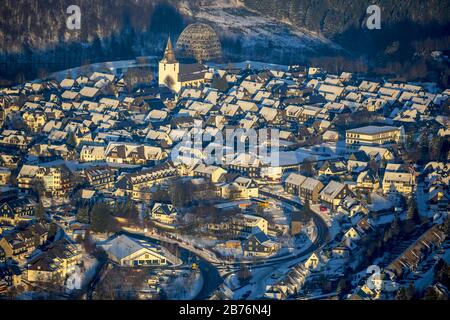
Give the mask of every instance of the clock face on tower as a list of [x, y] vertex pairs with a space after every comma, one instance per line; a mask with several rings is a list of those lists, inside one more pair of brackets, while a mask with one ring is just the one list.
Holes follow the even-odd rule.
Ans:
[[172, 88], [173, 88], [173, 87], [175, 83], [174, 79], [170, 76], [166, 76], [164, 80], [164, 83], [167, 87]]

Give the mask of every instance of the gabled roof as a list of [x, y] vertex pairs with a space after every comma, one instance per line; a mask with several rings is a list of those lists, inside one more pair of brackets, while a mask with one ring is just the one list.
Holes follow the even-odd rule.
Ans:
[[286, 178], [285, 182], [286, 184], [290, 184], [298, 186], [301, 186], [304, 182], [308, 178], [300, 174], [292, 173]]
[[342, 190], [346, 187], [344, 184], [334, 181], [330, 181], [328, 185], [321, 191], [320, 195], [329, 198], [333, 199], [337, 197]]
[[152, 214], [160, 214], [170, 216], [177, 215], [177, 211], [176, 211], [175, 207], [169, 204], [159, 203], [155, 203], [152, 209]]
[[370, 160], [370, 159], [367, 154], [363, 151], [358, 151], [353, 153], [349, 156], [349, 160], [363, 162], [369, 162]]
[[158, 249], [154, 246], [147, 242], [131, 238], [125, 235], [121, 235], [116, 238], [108, 242], [104, 247], [107, 252], [118, 260], [122, 260], [131, 256], [141, 251], [147, 252], [161, 259], [165, 259], [165, 257], [158, 253]]

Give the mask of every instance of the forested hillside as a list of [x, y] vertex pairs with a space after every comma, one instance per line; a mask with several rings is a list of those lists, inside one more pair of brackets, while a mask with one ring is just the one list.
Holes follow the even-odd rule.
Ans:
[[[155, 0], [135, 0], [131, 1], [115, 0], [2, 0], [0, 8], [0, 77], [11, 78], [22, 72], [30, 77], [42, 71], [55, 70], [88, 62], [131, 58], [141, 55], [160, 54], [167, 34], [177, 37], [187, 23], [195, 21], [210, 22], [219, 28], [233, 17], [233, 21], [224, 29], [231, 32], [220, 32], [226, 56], [232, 59], [256, 57], [261, 60], [282, 63], [304, 62], [307, 55], [315, 57], [334, 55], [334, 51], [328, 51], [336, 44], [344, 48], [348, 59], [358, 58], [371, 62], [404, 61], [419, 51], [424, 51], [449, 49], [450, 1], [446, 0], [356, 0]], [[378, 3], [382, 9], [382, 31], [370, 31], [363, 27], [368, 4]], [[80, 31], [71, 31], [66, 28], [67, 7], [77, 3], [82, 9], [82, 27]], [[249, 32], [251, 21], [262, 22]], [[283, 43], [280, 36], [290, 33]], [[254, 40], [263, 36], [264, 44]], [[328, 45], [323, 39], [332, 40]], [[309, 47], [316, 50], [308, 52]], [[257, 29], [264, 30], [258, 34]], [[299, 41], [293, 41], [298, 36]], [[243, 51], [243, 41], [246, 46]]]

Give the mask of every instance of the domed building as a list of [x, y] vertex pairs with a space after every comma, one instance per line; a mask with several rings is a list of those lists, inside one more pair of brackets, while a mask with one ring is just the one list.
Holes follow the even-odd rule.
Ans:
[[188, 25], [179, 37], [176, 45], [177, 49], [177, 54], [180, 58], [195, 59], [200, 63], [220, 60], [222, 56], [222, 48], [217, 34], [213, 28], [208, 25], [199, 23], [198, 23]]

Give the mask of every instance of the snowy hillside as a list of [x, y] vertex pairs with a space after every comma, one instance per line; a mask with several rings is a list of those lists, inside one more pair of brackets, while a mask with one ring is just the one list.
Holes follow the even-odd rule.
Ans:
[[[209, 1], [203, 2], [201, 6], [192, 4], [188, 1], [179, 4], [179, 9], [182, 14], [196, 22], [203, 22], [209, 24], [216, 30], [223, 41], [225, 50], [232, 54], [239, 54], [245, 58], [263, 58], [263, 56], [279, 57], [294, 53], [299, 57], [306, 57], [324, 50], [341, 51], [341, 47], [331, 41], [320, 35], [302, 28], [296, 27], [286, 21], [280, 21], [263, 15], [257, 12], [249, 10], [238, 1]], [[267, 49], [257, 53], [262, 57], [255, 57], [256, 48]]]

